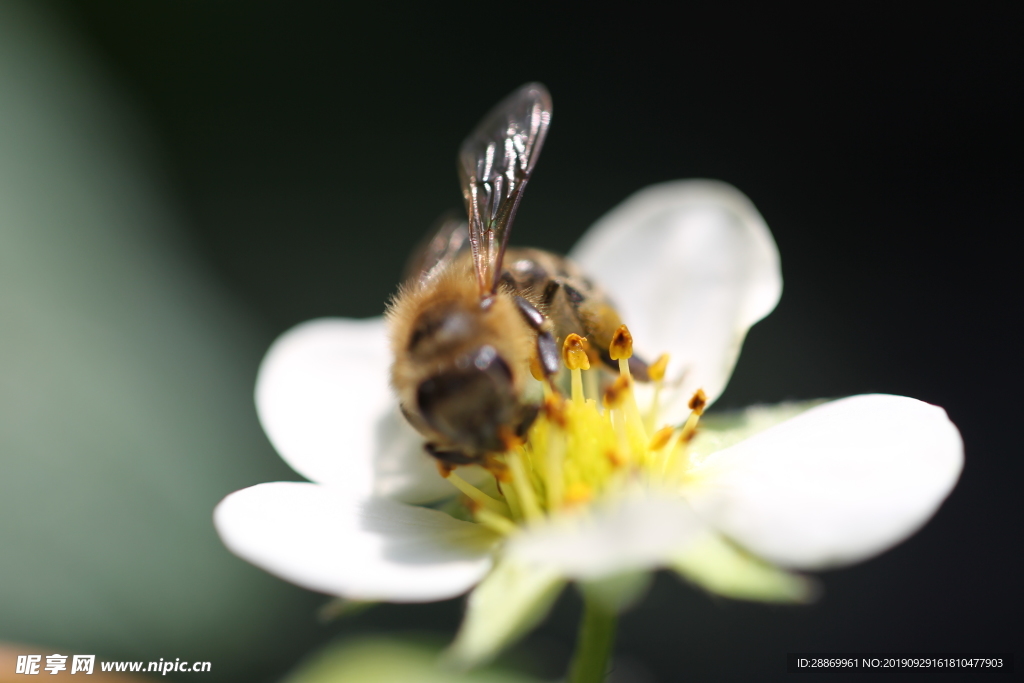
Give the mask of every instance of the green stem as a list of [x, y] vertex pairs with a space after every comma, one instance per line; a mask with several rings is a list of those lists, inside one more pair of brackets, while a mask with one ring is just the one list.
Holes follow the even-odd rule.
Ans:
[[617, 617], [616, 613], [591, 596], [584, 591], [584, 611], [580, 627], [576, 649], [571, 665], [568, 679], [569, 683], [600, 683], [604, 681], [614, 641]]

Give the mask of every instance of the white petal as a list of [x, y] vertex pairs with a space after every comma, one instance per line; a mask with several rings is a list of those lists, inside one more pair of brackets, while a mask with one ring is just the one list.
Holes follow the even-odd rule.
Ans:
[[929, 519], [954, 486], [962, 467], [963, 447], [959, 433], [941, 408], [908, 398], [884, 395], [857, 396], [821, 405], [707, 458], [693, 473], [696, 481], [686, 494], [696, 511], [711, 524], [763, 558], [791, 567], [818, 568], [853, 563], [880, 553], [911, 535]]
[[685, 403], [697, 388], [702, 388], [713, 402], [725, 388], [748, 328], [773, 310], [781, 294], [782, 283], [778, 252], [766, 223], [749, 200], [731, 185], [713, 181], [677, 181], [651, 186], [635, 194], [598, 221], [574, 249], [570, 256], [597, 279], [613, 298], [636, 343], [637, 351], [650, 361], [665, 351], [671, 355], [667, 381], [682, 379], [676, 402], [665, 406], [667, 420], [674, 421], [686, 415]]
[[284, 334], [273, 344], [261, 366], [256, 387], [256, 403], [261, 423], [278, 452], [293, 469], [312, 481], [347, 487], [362, 496], [373, 492], [411, 502], [433, 500], [451, 493], [451, 486], [439, 476], [431, 459], [423, 451], [421, 438], [401, 417], [389, 386], [390, 351], [383, 318], [362, 320], [324, 319], [303, 323]]
[[479, 581], [489, 571], [495, 536], [479, 525], [461, 521], [435, 510], [407, 505], [382, 498], [356, 499], [343, 489], [307, 483], [281, 482], [262, 484], [231, 494], [218, 505], [213, 519], [224, 543], [232, 552], [278, 576], [306, 588], [361, 601], [425, 602], [457, 597]]
[[[409, 503], [426, 503], [452, 496], [457, 493], [452, 484], [439, 475], [436, 461], [424, 451], [424, 438], [413, 429], [401, 414], [396, 400], [392, 398], [388, 410], [376, 425], [373, 462], [374, 478], [374, 492], [378, 495]], [[476, 484], [485, 479], [487, 474], [481, 467], [462, 467], [459, 472], [466, 480]]]
[[707, 529], [682, 498], [652, 493], [647, 496], [632, 495], [615, 499], [578, 513], [559, 515], [540, 525], [529, 528], [509, 539], [506, 550], [508, 556], [523, 564], [552, 568], [562, 575], [574, 579], [598, 579], [638, 570], [665, 566]]
[[823, 399], [809, 401], [787, 402], [771, 405], [756, 405], [740, 410], [706, 414], [700, 420], [700, 428], [687, 446], [687, 456], [691, 464], [699, 464], [708, 456], [736, 444], [759, 433], [793, 418], [809, 409], [827, 402]]

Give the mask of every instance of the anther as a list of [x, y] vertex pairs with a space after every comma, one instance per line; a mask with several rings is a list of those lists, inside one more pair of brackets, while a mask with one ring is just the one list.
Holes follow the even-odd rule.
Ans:
[[644, 424], [648, 430], [653, 429], [660, 405], [660, 394], [664, 377], [669, 360], [669, 354], [662, 354], [656, 361], [647, 368], [648, 377], [654, 384], [654, 391], [648, 414]]
[[692, 439], [696, 432], [697, 424], [707, 403], [707, 398], [703, 389], [697, 389], [688, 403], [691, 413], [688, 417], [681, 430], [680, 439], [683, 443], [687, 443]]
[[511, 476], [508, 471], [506, 464], [492, 454], [488, 454], [485, 458], [483, 466], [493, 476], [500, 487], [500, 482], [507, 482], [511, 480]]
[[648, 375], [651, 381], [655, 382], [659, 382], [663, 380], [669, 359], [669, 354], [662, 354], [655, 362], [648, 367]]
[[575, 333], [570, 333], [566, 338], [563, 344], [562, 354], [564, 364], [571, 370], [584, 370], [590, 368], [590, 362], [584, 346], [584, 338]]
[[603, 402], [606, 407], [613, 408], [618, 407], [626, 396], [631, 384], [628, 376], [620, 375], [606, 390], [603, 397]]
[[609, 355], [612, 360], [629, 359], [633, 354], [633, 339], [626, 325], [621, 325], [614, 334], [609, 349]]
[[[595, 397], [599, 395], [599, 373], [596, 371], [592, 372], [588, 372], [583, 379], [583, 395]], [[582, 338], [583, 346], [588, 358], [590, 368], [600, 368], [602, 363], [601, 354], [597, 347], [589, 342], [587, 338]]]
[[666, 446], [672, 437], [675, 430], [670, 426], [666, 426], [655, 433], [650, 442], [649, 446], [649, 450], [654, 451], [660, 450]]
[[559, 395], [551, 395], [546, 398], [542, 406], [543, 413], [549, 420], [560, 428], [565, 429], [567, 425], [567, 420], [564, 402]]
[[597, 348], [595, 348], [584, 336], [581, 340], [589, 361], [591, 367], [600, 364], [601, 357]]
[[707, 403], [707, 397], [703, 389], [699, 389], [693, 394], [687, 406], [698, 416], [701, 416]]
[[516, 435], [514, 431], [506, 426], [503, 425], [498, 428], [498, 437], [504, 446], [506, 451], [508, 451], [523, 445], [524, 441], [522, 438]]

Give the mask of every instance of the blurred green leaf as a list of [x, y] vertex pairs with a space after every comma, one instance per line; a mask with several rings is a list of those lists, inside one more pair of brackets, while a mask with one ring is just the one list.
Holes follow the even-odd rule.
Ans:
[[364, 639], [331, 646], [316, 655], [286, 679], [285, 683], [528, 683], [535, 679], [508, 672], [483, 669], [465, 673], [460, 673], [438, 667], [438, 650], [426, 646], [385, 639]]
[[180, 658], [213, 662], [212, 680], [259, 678], [257, 671], [283, 670], [315, 628], [316, 596], [284, 584], [228, 554], [210, 522], [213, 506], [230, 491], [268, 479], [299, 479], [272, 452], [257, 423], [251, 397], [256, 366], [271, 337], [244, 316], [192, 256], [143, 152], [147, 142], [120, 108], [117, 93], [75, 43], [36, 4], [2, 3], [0, 9], [0, 451], [0, 638], [126, 659]]

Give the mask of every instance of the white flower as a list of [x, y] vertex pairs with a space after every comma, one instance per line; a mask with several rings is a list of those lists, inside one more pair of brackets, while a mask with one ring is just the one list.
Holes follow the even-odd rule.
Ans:
[[[672, 362], [656, 399], [652, 386], [635, 385], [641, 413], [630, 413], [631, 395], [615, 422], [567, 401], [574, 425], [561, 434], [551, 419], [540, 420], [522, 457], [510, 460], [513, 482], [504, 484], [506, 502], [478, 475], [481, 490], [457, 481], [486, 504], [459, 520], [433, 504], [456, 492], [422, 449], [422, 439], [400, 416], [388, 385], [389, 349], [384, 321], [328, 319], [305, 323], [283, 335], [270, 350], [260, 370], [255, 397], [262, 425], [284, 460], [313, 483], [271, 482], [230, 494], [218, 507], [214, 519], [225, 544], [236, 554], [288, 580], [311, 589], [360, 601], [420, 602], [452, 598], [476, 586], [454, 651], [465, 663], [483, 660], [540, 619], [566, 580], [580, 580], [619, 604], [636, 592], [648, 570], [666, 566], [707, 589], [729, 596], [765, 600], [805, 600], [810, 592], [808, 581], [783, 569], [815, 569], [858, 562], [901, 542], [927, 521], [954, 486], [962, 466], [961, 436], [940, 407], [897, 396], [857, 396], [828, 403], [755, 408], [739, 415], [704, 418], [697, 432], [688, 402], [699, 388], [712, 403], [725, 387], [748, 328], [774, 308], [782, 291], [778, 252], [764, 221], [744, 195], [722, 183], [692, 181], [667, 183], [642, 190], [596, 224], [570, 255], [611, 293], [641, 352], [650, 359], [667, 350]], [[591, 450], [629, 452], [627, 467], [572, 453], [574, 435], [602, 434]], [[651, 446], [638, 419], [646, 410], [647, 428], [689, 422], [661, 449]], [[528, 452], [533, 459], [532, 477], [521, 475]]]

